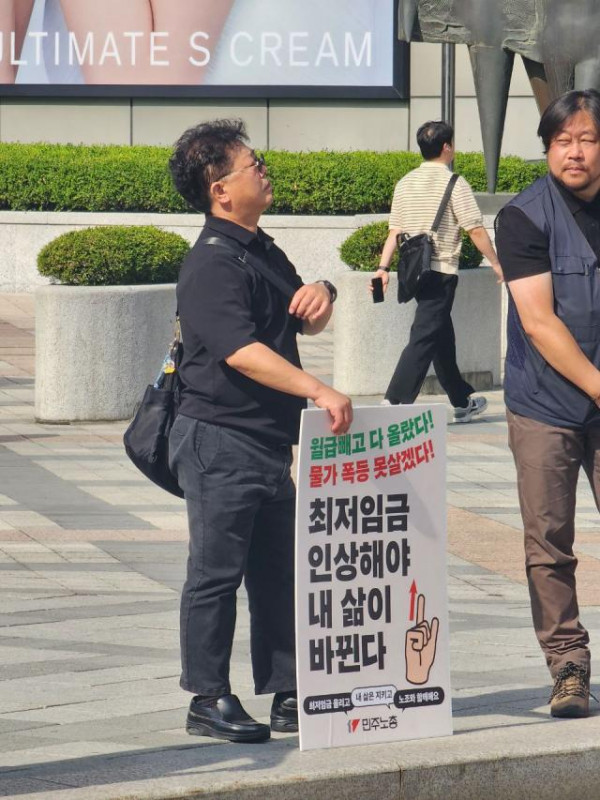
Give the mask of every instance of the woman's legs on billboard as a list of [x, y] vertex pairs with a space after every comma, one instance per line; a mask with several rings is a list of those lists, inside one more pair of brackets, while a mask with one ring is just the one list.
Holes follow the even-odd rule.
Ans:
[[192, 3], [187, 0], [150, 0], [153, 16], [153, 31], [168, 33], [170, 68], [164, 72], [162, 83], [168, 83], [174, 85], [194, 85], [203, 83], [208, 65], [207, 52], [213, 57], [223, 28], [235, 0], [196, 0]]
[[[18, 60], [20, 55], [27, 30], [33, 6], [34, 0], [4, 0], [0, 5], [0, 31], [2, 35], [2, 53], [0, 61], [0, 84], [11, 84], [15, 81], [18, 65], [11, 64], [11, 60]], [[13, 53], [16, 59], [12, 59]]]
[[[122, 84], [153, 83], [148, 72], [150, 61], [150, 34], [152, 30], [152, 13], [149, 0], [84, 0], [60, 0], [67, 27], [76, 39], [79, 51], [83, 53], [91, 33], [93, 42], [93, 50], [88, 49], [81, 67], [86, 84]], [[168, 69], [156, 66], [156, 71]], [[93, 51], [93, 59], [88, 55]]]
[[[79, 48], [82, 52], [90, 33], [94, 36], [93, 59], [86, 58], [81, 66], [86, 84], [155, 84], [190, 85], [202, 83], [207, 63], [206, 47], [212, 55], [234, 0], [126, 0], [103, 0], [102, 4], [94, 0], [60, 0], [68, 30], [76, 37]], [[154, 33], [154, 47], [150, 42]]]

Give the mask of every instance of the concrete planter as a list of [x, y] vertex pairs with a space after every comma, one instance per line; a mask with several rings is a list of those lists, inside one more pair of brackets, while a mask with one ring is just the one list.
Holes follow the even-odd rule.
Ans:
[[[48, 243], [63, 233], [89, 227], [112, 225], [152, 225], [167, 231], [178, 233], [193, 245], [204, 223], [204, 216], [199, 214], [153, 214], [62, 212], [26, 212], [0, 211], [0, 292], [32, 292], [39, 286], [47, 285], [50, 281], [38, 273], [36, 264], [39, 251]], [[264, 215], [260, 224], [287, 254], [306, 283], [325, 278], [335, 282], [338, 274], [348, 269], [339, 258], [338, 246], [358, 227], [377, 218], [354, 216], [341, 217]]]
[[[416, 306], [416, 302], [401, 305], [396, 302], [397, 278], [393, 273], [384, 303], [373, 304], [367, 290], [372, 273], [349, 272], [339, 279], [339, 297], [336, 303], [334, 337], [334, 386], [346, 394], [361, 395], [384, 394], [400, 354], [407, 342]], [[501, 380], [502, 287], [496, 283], [495, 275], [489, 266], [473, 270], [461, 271], [452, 315], [456, 333], [458, 361], [461, 371], [477, 390], [499, 385]], [[432, 379], [428, 378], [424, 391], [440, 391]]]
[[[110, 225], [153, 225], [167, 231], [178, 233], [193, 245], [204, 223], [203, 214], [166, 214], [0, 211], [0, 292], [30, 292], [39, 286], [47, 285], [49, 281], [37, 272], [37, 255], [43, 246], [65, 232], [90, 227]], [[376, 221], [387, 219], [387, 215], [327, 216], [264, 215], [261, 220], [262, 226], [286, 253], [306, 283], [325, 278], [337, 283], [339, 275], [347, 272], [348, 268], [340, 259], [338, 249], [342, 242], [358, 228]], [[485, 212], [484, 221], [492, 237], [493, 216], [488, 208]]]
[[36, 329], [35, 414], [38, 421], [56, 422], [130, 419], [145, 386], [154, 379], [172, 336], [176, 305], [174, 284], [148, 286], [80, 287], [54, 285], [38, 288], [35, 293]]

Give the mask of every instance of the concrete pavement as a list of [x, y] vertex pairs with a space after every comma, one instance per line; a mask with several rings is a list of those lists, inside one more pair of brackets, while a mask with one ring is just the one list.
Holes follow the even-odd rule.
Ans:
[[[490, 408], [483, 421], [448, 428], [449, 578], [454, 737], [300, 754], [296, 736], [275, 734], [271, 742], [260, 746], [233, 745], [186, 736], [183, 727], [188, 698], [178, 687], [178, 596], [185, 568], [187, 532], [183, 503], [149, 484], [126, 459], [120, 441], [125, 424], [39, 425], [33, 422], [33, 308], [31, 296], [0, 296], [0, 796], [52, 800], [99, 800], [201, 797], [273, 800], [410, 800], [508, 798], [597, 800], [600, 796], [600, 712], [582, 721], [550, 720], [546, 704], [550, 683], [532, 631], [522, 561], [522, 541], [513, 464], [507, 447], [501, 392], [489, 392]], [[595, 647], [600, 641], [600, 530], [591, 492], [582, 484], [577, 513], [578, 582], [583, 618]], [[250, 681], [247, 614], [242, 596], [233, 663], [233, 684], [249, 712], [265, 720], [271, 697], [255, 698]], [[331, 332], [302, 342], [305, 367], [327, 378], [331, 373]]]

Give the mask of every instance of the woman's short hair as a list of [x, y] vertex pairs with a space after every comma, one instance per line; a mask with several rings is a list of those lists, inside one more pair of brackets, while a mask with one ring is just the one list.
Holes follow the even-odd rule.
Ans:
[[452, 126], [443, 121], [428, 121], [419, 127], [417, 134], [417, 142], [424, 159], [428, 160], [439, 157], [443, 149], [444, 144], [452, 145], [454, 137], [454, 132]]
[[220, 119], [200, 124], [185, 131], [176, 143], [169, 164], [174, 185], [177, 190], [190, 205], [197, 210], [206, 213], [211, 210], [210, 186], [230, 171], [232, 159], [236, 150], [247, 142], [248, 138], [244, 122], [239, 119]]
[[574, 90], [566, 93], [552, 101], [542, 115], [537, 132], [543, 143], [545, 152], [547, 152], [553, 139], [562, 131], [569, 120], [579, 111], [586, 111], [592, 119], [599, 134], [600, 134], [600, 93], [592, 88], [585, 90]]

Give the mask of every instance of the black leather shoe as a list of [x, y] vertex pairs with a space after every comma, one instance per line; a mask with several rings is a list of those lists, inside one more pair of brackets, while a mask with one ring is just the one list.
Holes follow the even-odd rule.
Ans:
[[270, 729], [268, 725], [260, 723], [250, 717], [243, 708], [237, 696], [230, 694], [218, 698], [216, 705], [209, 707], [204, 705], [195, 698], [192, 699], [187, 717], [186, 730], [189, 734], [208, 736], [233, 742], [243, 742], [247, 743], [267, 741], [270, 737]]
[[278, 732], [298, 732], [298, 714], [297, 695], [286, 692], [287, 693], [276, 693], [273, 700], [270, 717], [271, 721], [271, 730]]

